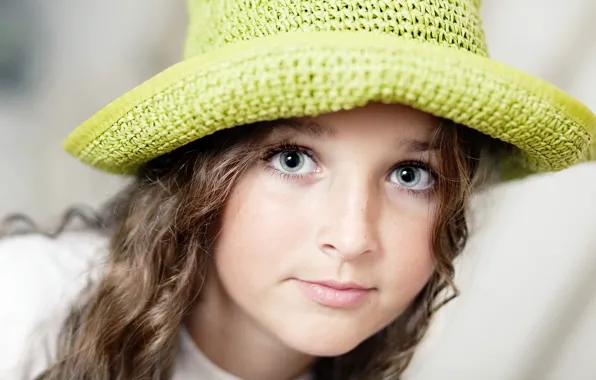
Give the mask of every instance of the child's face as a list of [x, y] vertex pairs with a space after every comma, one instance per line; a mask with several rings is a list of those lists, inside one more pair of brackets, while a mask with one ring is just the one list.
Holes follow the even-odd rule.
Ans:
[[225, 294], [233, 303], [239, 318], [249, 318], [265, 334], [298, 351], [312, 355], [339, 355], [350, 350], [399, 316], [429, 279], [433, 270], [430, 246], [430, 238], [435, 206], [434, 196], [428, 190], [433, 185], [433, 173], [425, 167], [437, 167], [438, 153], [426, 150], [438, 121], [429, 115], [405, 107], [375, 104], [355, 110], [328, 114], [309, 119], [299, 119], [294, 127], [276, 128], [266, 140], [274, 148], [261, 163], [251, 168], [237, 184], [224, 212], [221, 231], [213, 251], [215, 272], [219, 281], [208, 281], [208, 286], [221, 286], [222, 292], [208, 292], [212, 294]]

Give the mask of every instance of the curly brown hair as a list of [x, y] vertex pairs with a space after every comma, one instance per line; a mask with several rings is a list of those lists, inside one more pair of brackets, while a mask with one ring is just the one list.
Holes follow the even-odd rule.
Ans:
[[[139, 170], [132, 184], [109, 204], [97, 220], [111, 237], [105, 273], [97, 283], [90, 284], [72, 307], [60, 331], [56, 356], [53, 362], [37, 379], [42, 380], [77, 379], [85, 380], [166, 379], [170, 377], [175, 359], [180, 326], [200, 292], [217, 224], [229, 194], [244, 171], [263, 155], [255, 148], [272, 127], [272, 123], [262, 123], [218, 132], [149, 162]], [[479, 172], [479, 162], [488, 141], [486, 136], [444, 120], [438, 129], [433, 142], [439, 149], [441, 157], [436, 188], [438, 207], [431, 238], [435, 270], [429, 281], [404, 313], [392, 323], [345, 355], [319, 359], [314, 366], [316, 379], [397, 379], [410, 362], [415, 349], [423, 337], [436, 310], [448, 300], [445, 290], [452, 289], [452, 298], [457, 292], [453, 283], [454, 271], [453, 260], [461, 251], [467, 239], [466, 213], [470, 195]]]

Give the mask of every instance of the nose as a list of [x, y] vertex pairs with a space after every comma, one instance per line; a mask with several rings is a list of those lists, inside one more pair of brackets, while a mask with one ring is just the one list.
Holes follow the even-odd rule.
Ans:
[[344, 261], [352, 260], [366, 254], [375, 253], [379, 248], [378, 231], [377, 227], [379, 218], [379, 202], [378, 190], [366, 180], [351, 181], [334, 181], [329, 188], [322, 205], [320, 223], [317, 233], [317, 245], [323, 253], [335, 256]]

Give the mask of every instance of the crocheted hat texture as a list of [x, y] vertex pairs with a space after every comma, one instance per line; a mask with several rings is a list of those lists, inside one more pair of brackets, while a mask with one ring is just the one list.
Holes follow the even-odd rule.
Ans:
[[189, 24], [184, 59], [108, 105], [72, 132], [64, 144], [66, 150], [81, 160], [99, 169], [115, 173], [132, 174], [141, 164], [216, 131], [260, 121], [314, 115], [362, 106], [370, 102], [397, 103], [404, 104], [472, 128], [517, 147], [521, 158], [520, 165], [533, 172], [558, 170], [596, 156], [596, 149], [590, 147], [596, 128], [596, 116], [583, 104], [549, 83], [489, 58], [479, 12], [481, 0], [188, 0]]

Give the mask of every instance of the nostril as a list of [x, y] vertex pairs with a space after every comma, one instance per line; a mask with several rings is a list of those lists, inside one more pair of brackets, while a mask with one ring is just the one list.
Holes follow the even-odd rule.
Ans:
[[336, 247], [332, 246], [334, 245], [328, 244], [323, 244], [322, 247], [323, 250], [328, 251], [336, 251]]

